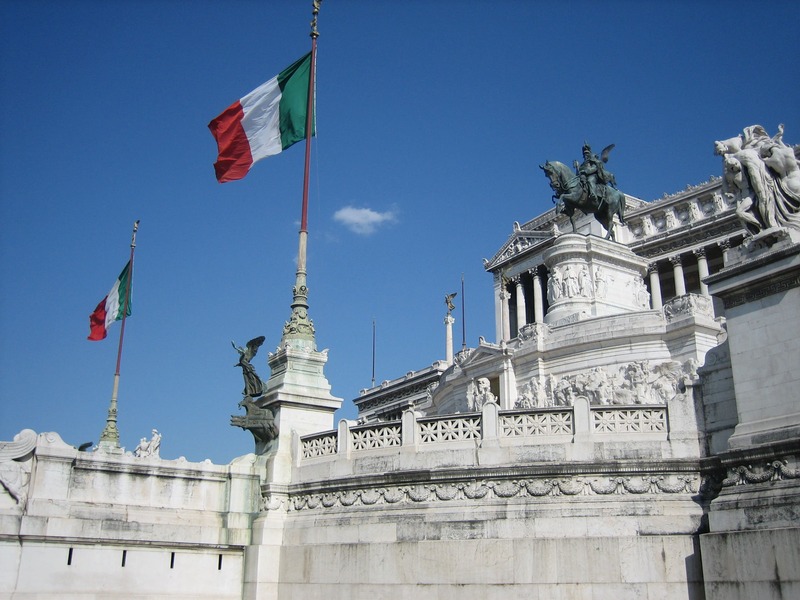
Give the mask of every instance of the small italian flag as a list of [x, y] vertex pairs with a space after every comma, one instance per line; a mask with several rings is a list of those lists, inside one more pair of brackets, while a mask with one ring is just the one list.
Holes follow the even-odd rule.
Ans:
[[87, 339], [93, 341], [98, 341], [106, 338], [108, 327], [114, 322], [123, 318], [123, 306], [127, 303], [127, 309], [125, 316], [131, 316], [130, 288], [131, 276], [131, 262], [129, 261], [123, 269], [114, 285], [108, 294], [97, 306], [89, 318], [90, 322], [90, 333]]
[[306, 123], [311, 64], [311, 53], [308, 53], [276, 76], [233, 104], [208, 125], [218, 145], [218, 158], [214, 166], [217, 179], [220, 183], [241, 179], [246, 175], [254, 163], [263, 158], [277, 154], [306, 137]]

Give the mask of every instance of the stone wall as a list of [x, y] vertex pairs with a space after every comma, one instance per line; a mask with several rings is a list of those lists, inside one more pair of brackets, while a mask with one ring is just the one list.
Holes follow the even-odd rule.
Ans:
[[244, 551], [251, 539], [251, 522], [258, 509], [259, 485], [255, 456], [244, 457], [227, 466], [128, 455], [80, 452], [52, 433], [38, 434], [24, 432], [36, 442], [29, 454], [2, 463], [5, 488], [9, 473], [17, 474], [14, 494], [0, 495], [0, 599], [129, 598], [240, 598], [244, 567]]
[[434, 418], [405, 413], [401, 422], [359, 426], [343, 421], [337, 430], [296, 439], [292, 484], [283, 490], [265, 486], [264, 512], [257, 522], [281, 522], [281, 531], [260, 538], [259, 550], [280, 539], [277, 570], [272, 579], [248, 586], [244, 598], [416, 598], [504, 598], [701, 598], [703, 586], [697, 534], [703, 523], [700, 461], [687, 455], [682, 429], [693, 425], [686, 406], [591, 407], [583, 399], [570, 408], [500, 411], [496, 404], [485, 404], [480, 413]]

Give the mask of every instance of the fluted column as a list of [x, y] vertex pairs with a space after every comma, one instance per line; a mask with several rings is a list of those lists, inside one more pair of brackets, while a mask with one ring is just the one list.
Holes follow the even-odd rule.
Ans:
[[517, 275], [513, 280], [515, 284], [516, 300], [516, 309], [517, 331], [519, 331], [526, 323], [526, 304], [521, 275]]
[[534, 323], [542, 323], [544, 316], [543, 294], [542, 287], [542, 281], [537, 269], [534, 269], [529, 272], [531, 273], [533, 280], [534, 306]]
[[657, 263], [651, 263], [648, 267], [649, 278], [651, 293], [651, 305], [653, 309], [661, 309], [663, 305], [662, 302], [662, 295], [658, 267]]
[[698, 264], [698, 272], [700, 280], [700, 291], [703, 296], [710, 297], [707, 285], [703, 281], [704, 278], [708, 277], [709, 271], [705, 248], [700, 248], [693, 251], [697, 258]]
[[501, 340], [506, 341], [510, 339], [510, 316], [509, 305], [510, 293], [505, 288], [501, 288], [499, 296], [501, 303], [501, 316], [502, 328], [501, 330], [502, 336]]
[[673, 271], [675, 283], [675, 292], [676, 296], [682, 296], [686, 294], [686, 289], [681, 257], [678, 255], [672, 257], [669, 259], [673, 267]]

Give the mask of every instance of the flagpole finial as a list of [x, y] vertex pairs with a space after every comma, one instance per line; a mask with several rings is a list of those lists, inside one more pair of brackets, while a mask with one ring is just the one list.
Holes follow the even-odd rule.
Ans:
[[134, 224], [133, 227], [131, 243], [131, 248], [135, 248], [136, 244], [136, 235], [137, 233], [140, 220], [137, 219]]
[[313, 0], [312, 18], [311, 25], [311, 29], [310, 36], [315, 39], [319, 36], [317, 28], [317, 20], [322, 0]]

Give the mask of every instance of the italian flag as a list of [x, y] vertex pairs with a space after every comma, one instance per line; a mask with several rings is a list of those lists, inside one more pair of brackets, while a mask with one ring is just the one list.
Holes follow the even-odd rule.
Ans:
[[89, 318], [90, 322], [90, 333], [87, 339], [93, 341], [98, 341], [106, 338], [108, 327], [114, 322], [123, 318], [123, 307], [127, 301], [127, 310], [124, 316], [130, 316], [131, 312], [130, 300], [131, 262], [129, 261], [123, 269], [114, 285], [108, 294], [97, 306]]
[[214, 166], [217, 179], [220, 183], [241, 179], [246, 175], [254, 163], [263, 158], [277, 154], [306, 137], [306, 123], [311, 64], [310, 52], [269, 81], [263, 84], [233, 104], [208, 125], [218, 145], [218, 158]]

